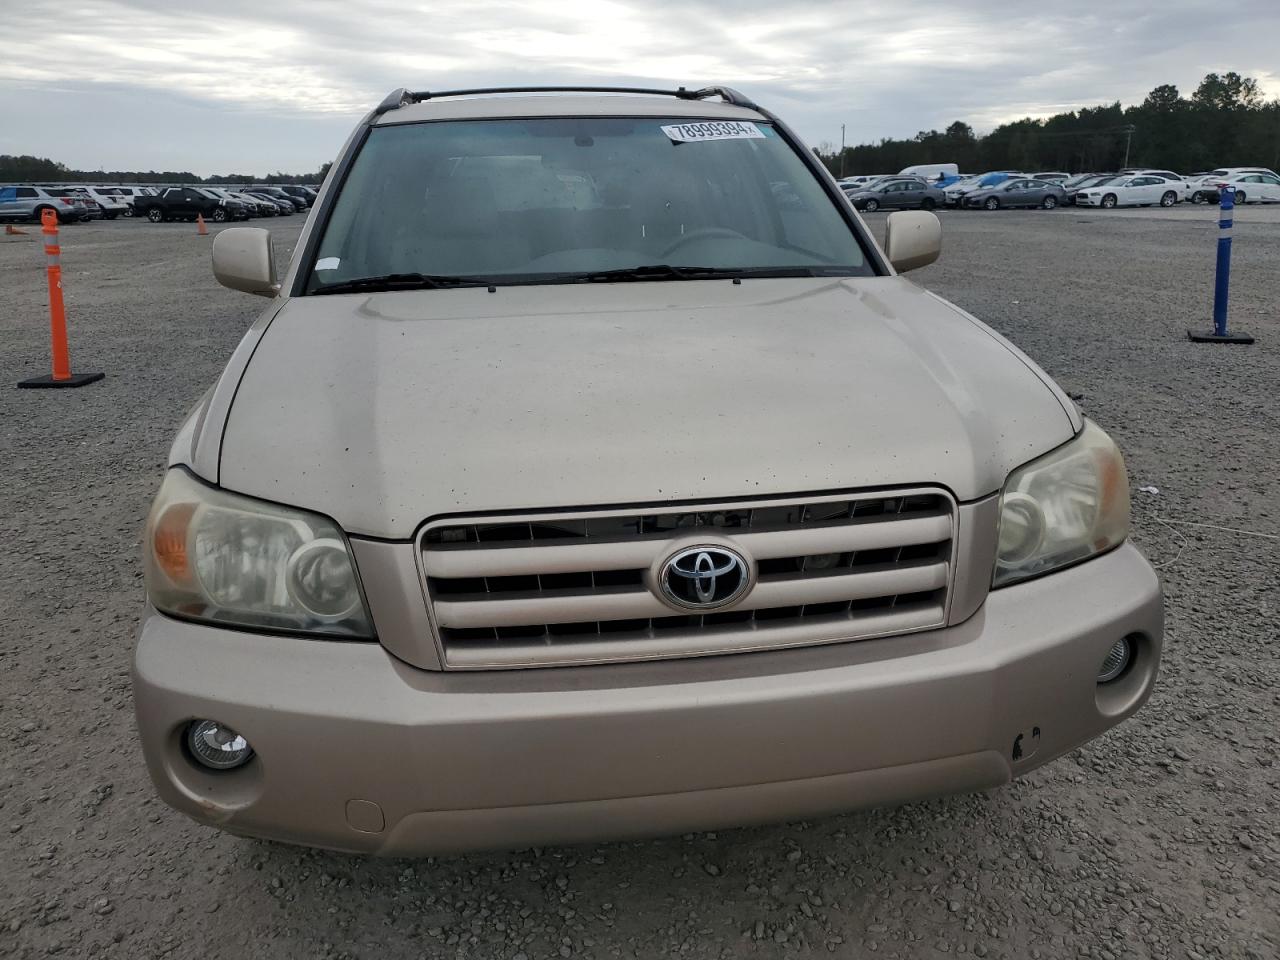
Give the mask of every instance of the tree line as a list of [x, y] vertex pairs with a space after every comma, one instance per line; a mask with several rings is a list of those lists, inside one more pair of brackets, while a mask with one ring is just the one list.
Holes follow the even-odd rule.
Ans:
[[298, 174], [275, 173], [262, 176], [239, 174], [215, 175], [203, 178], [188, 171], [132, 171], [76, 170], [54, 160], [26, 155], [19, 156], [0, 154], [0, 182], [36, 182], [163, 184], [240, 183], [297, 184], [321, 183], [331, 164], [326, 161], [316, 173]]
[[957, 120], [942, 131], [923, 131], [910, 139], [892, 139], [840, 149], [819, 147], [818, 155], [836, 176], [895, 172], [916, 163], [956, 162], [963, 172], [977, 173], [990, 170], [1057, 170], [1069, 172], [1114, 171], [1126, 166], [1168, 169], [1187, 174], [1228, 166], [1280, 167], [1280, 99], [1264, 100], [1256, 79], [1230, 72], [1207, 74], [1190, 97], [1183, 97], [1176, 86], [1167, 83], [1154, 88], [1140, 104], [1123, 108], [1119, 102], [1062, 113], [1043, 119], [1026, 118], [1001, 125], [985, 135], [977, 136], [969, 124]]

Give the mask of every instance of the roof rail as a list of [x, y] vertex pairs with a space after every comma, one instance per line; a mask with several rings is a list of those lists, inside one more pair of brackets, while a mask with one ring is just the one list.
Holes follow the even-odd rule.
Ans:
[[396, 109], [408, 103], [416, 102], [414, 95], [409, 93], [405, 88], [398, 88], [387, 95], [373, 111], [373, 116], [379, 116], [391, 110]]
[[700, 100], [712, 97], [719, 97], [728, 104], [749, 109], [759, 109], [756, 104], [734, 89], [726, 86], [710, 86], [694, 90], [681, 87], [675, 90], [651, 88], [600, 86], [552, 85], [548, 86], [527, 86], [476, 88], [452, 90], [410, 92], [402, 88], [391, 92], [373, 112], [377, 116], [404, 105], [440, 98], [516, 93], [606, 93], [669, 96], [685, 100]]

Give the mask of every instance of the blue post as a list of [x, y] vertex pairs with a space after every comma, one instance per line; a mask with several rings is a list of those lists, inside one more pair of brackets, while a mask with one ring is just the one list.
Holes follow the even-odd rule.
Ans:
[[1232, 242], [1235, 188], [1230, 186], [1223, 186], [1221, 190], [1219, 224], [1213, 316], [1215, 336], [1221, 337], [1227, 335], [1227, 320]]
[[1219, 234], [1217, 244], [1216, 273], [1214, 292], [1213, 319], [1214, 329], [1210, 332], [1187, 331], [1192, 342], [1223, 342], [1250, 344], [1255, 341], [1250, 335], [1228, 333], [1227, 322], [1235, 197], [1235, 186], [1225, 185], [1220, 188]]

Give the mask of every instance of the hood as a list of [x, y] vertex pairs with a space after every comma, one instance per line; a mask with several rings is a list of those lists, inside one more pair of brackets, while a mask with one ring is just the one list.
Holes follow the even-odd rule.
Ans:
[[271, 321], [243, 374], [223, 432], [218, 482], [228, 489], [326, 513], [351, 533], [406, 540], [426, 518], [448, 513], [754, 497], [906, 484], [942, 484], [966, 501], [997, 491], [1012, 468], [1066, 441], [1075, 433], [1062, 396], [1033, 365], [987, 328], [903, 278], [777, 279], [530, 286], [302, 297], [287, 301]]

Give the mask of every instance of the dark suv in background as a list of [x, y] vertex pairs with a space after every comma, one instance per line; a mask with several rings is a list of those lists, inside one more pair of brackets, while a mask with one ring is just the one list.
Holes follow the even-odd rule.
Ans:
[[309, 201], [291, 194], [281, 187], [275, 186], [255, 186], [250, 189], [253, 194], [264, 194], [293, 205], [295, 211], [305, 210], [309, 205]]

